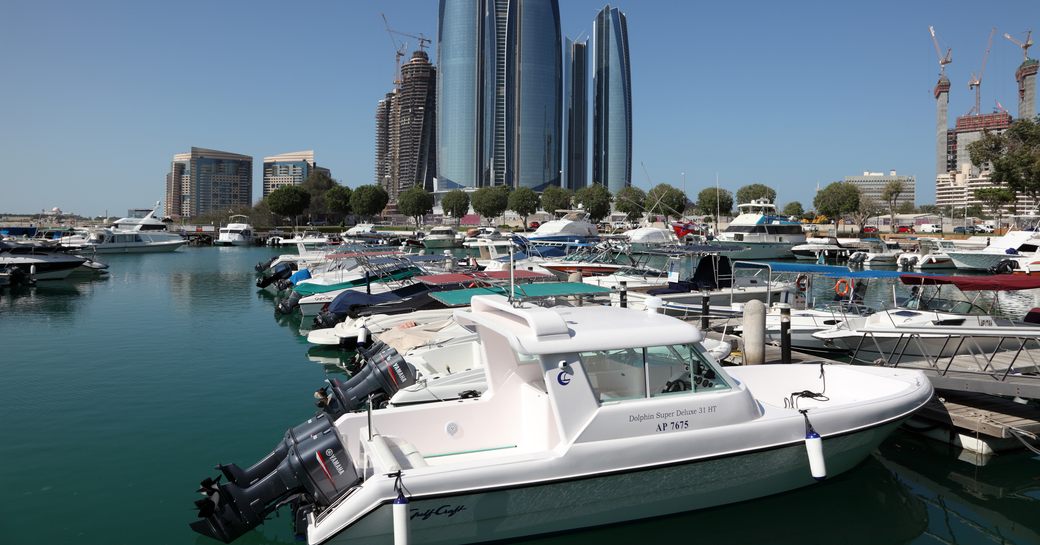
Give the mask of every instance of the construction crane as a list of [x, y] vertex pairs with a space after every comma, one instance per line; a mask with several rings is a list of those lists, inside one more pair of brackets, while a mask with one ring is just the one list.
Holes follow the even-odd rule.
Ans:
[[991, 49], [993, 37], [996, 31], [996, 27], [993, 27], [989, 36], [987, 46], [978, 75], [972, 73], [968, 83], [969, 89], [975, 91], [975, 104], [969, 115], [981, 115], [981, 85], [989, 53]]
[[1028, 50], [1033, 44], [1031, 37], [1031, 30], [1026, 31], [1026, 38], [1024, 42], [1021, 42], [1017, 40], [1009, 34], [1005, 32], [1004, 37], [1022, 49], [1024, 57], [1024, 60], [1028, 60]]
[[381, 13], [388, 35], [392, 42], [393, 47], [395, 50], [395, 65], [394, 82], [395, 86], [399, 86], [401, 83], [401, 74], [400, 67], [402, 57], [406, 54], [407, 43], [402, 43], [399, 45], [397, 40], [394, 36], [394, 31], [390, 29], [386, 15]]
[[948, 48], [945, 55], [942, 54], [936, 35], [935, 31], [933, 26], [929, 26], [929, 30], [936, 52], [940, 68], [940, 76], [945, 75], [945, 65], [952, 63], [952, 48]]
[[383, 17], [387, 32], [393, 34], [413, 38], [417, 40], [420, 51], [424, 51], [427, 46], [432, 43], [431, 39], [425, 37], [425, 35], [421, 33], [416, 35], [396, 30], [390, 28], [385, 13]]

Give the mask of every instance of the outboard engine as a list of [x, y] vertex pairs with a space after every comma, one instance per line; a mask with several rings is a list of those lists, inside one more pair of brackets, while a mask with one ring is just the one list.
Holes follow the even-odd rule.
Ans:
[[190, 523], [191, 528], [200, 534], [229, 543], [248, 531], [262, 524], [269, 515], [285, 504], [291, 504], [297, 523], [309, 512], [327, 507], [361, 480], [348, 453], [328, 418], [315, 418], [287, 431], [286, 437], [272, 453], [245, 471], [233, 466], [218, 466], [231, 482], [219, 484], [220, 477], [203, 479], [200, 490], [206, 497], [195, 502], [200, 520]]
[[313, 321], [313, 329], [323, 329], [333, 327], [346, 318], [338, 315], [327, 310], [323, 310], [317, 314]]
[[299, 292], [291, 291], [289, 295], [279, 301], [275, 308], [277, 313], [286, 315], [290, 314], [299, 306], [299, 302], [302, 296]]
[[345, 382], [333, 378], [329, 379], [329, 386], [319, 389], [315, 394], [318, 406], [333, 418], [337, 418], [348, 412], [354, 411], [365, 405], [369, 396], [373, 396], [372, 403], [374, 407], [384, 406], [397, 391], [415, 384], [417, 378], [415, 369], [393, 348], [381, 342], [377, 342], [369, 347], [358, 347], [358, 353], [367, 363], [352, 377]]
[[264, 262], [259, 262], [254, 266], [256, 273], [261, 273], [267, 269], [274, 261], [278, 259], [278, 256], [272, 256], [268, 261]]
[[999, 262], [993, 267], [990, 268], [988, 272], [991, 274], [1011, 274], [1015, 271], [1017, 263], [1013, 260], [1009, 259], [1004, 259]]
[[259, 288], [265, 288], [272, 284], [282, 280], [286, 280], [293, 274], [294, 270], [293, 268], [294, 264], [286, 263], [282, 263], [275, 267], [273, 271], [269, 274], [261, 277], [257, 279], [256, 286]]

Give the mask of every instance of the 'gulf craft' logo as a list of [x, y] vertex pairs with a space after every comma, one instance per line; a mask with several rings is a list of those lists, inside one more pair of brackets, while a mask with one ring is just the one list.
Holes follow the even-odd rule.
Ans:
[[572, 374], [565, 370], [561, 370], [558, 374], [556, 378], [557, 382], [562, 386], [567, 386], [571, 382], [571, 378]]

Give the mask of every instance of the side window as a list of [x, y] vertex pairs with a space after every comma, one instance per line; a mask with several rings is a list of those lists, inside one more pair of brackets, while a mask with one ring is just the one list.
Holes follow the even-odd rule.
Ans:
[[588, 376], [594, 393], [599, 401], [603, 402], [642, 398], [646, 398], [646, 376], [643, 362], [644, 350], [636, 348], [618, 350], [586, 352], [580, 353], [579, 356]]
[[728, 389], [729, 385], [716, 372], [713, 365], [706, 360], [704, 355], [691, 345], [672, 345], [647, 348], [647, 365], [651, 397], [683, 392], [691, 390], [695, 392]]

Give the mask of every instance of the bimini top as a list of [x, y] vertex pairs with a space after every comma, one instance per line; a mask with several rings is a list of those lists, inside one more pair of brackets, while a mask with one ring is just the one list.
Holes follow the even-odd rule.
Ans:
[[767, 269], [772, 272], [781, 273], [831, 274], [842, 275], [849, 273], [851, 271], [847, 267], [830, 265], [822, 265], [806, 263], [776, 262], [750, 261], [734, 261], [732, 266], [736, 269]]
[[456, 311], [456, 317], [462, 325], [470, 324], [484, 326], [506, 337], [516, 352], [532, 355], [544, 355], [694, 343], [703, 339], [702, 333], [694, 326], [676, 318], [661, 314], [624, 308], [599, 306], [541, 308], [527, 304], [515, 305], [502, 296], [478, 296], [472, 298], [472, 311]]
[[900, 276], [903, 283], [909, 285], [954, 285], [964, 291], [1000, 291], [1034, 289], [1040, 288], [1040, 276], [1024, 275], [960, 276], [924, 275], [904, 274]]

